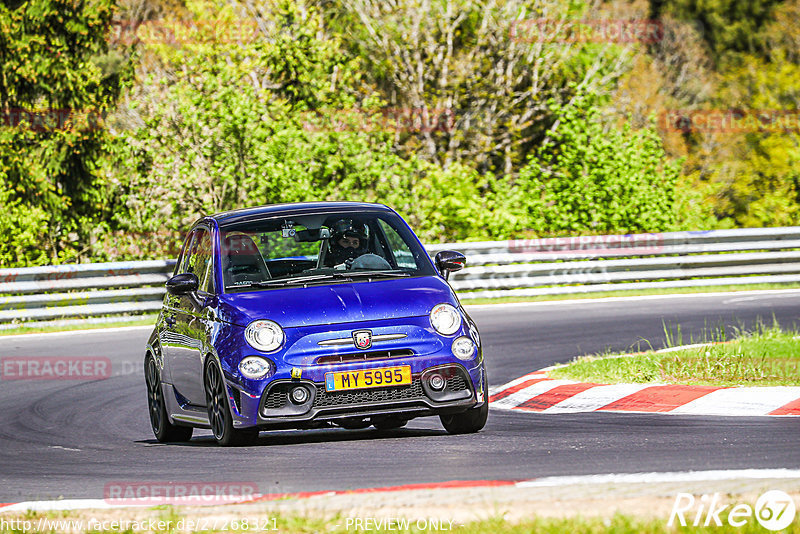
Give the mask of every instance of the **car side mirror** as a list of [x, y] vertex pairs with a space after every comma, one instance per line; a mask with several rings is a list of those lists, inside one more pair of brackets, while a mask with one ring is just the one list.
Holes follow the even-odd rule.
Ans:
[[435, 257], [435, 265], [445, 278], [445, 279], [449, 279], [449, 274], [460, 270], [464, 268], [466, 264], [466, 257], [460, 252], [449, 250], [445, 250], [437, 253]]
[[166, 288], [169, 294], [178, 296], [196, 292], [199, 286], [199, 281], [197, 277], [194, 273], [181, 273], [170, 278], [166, 283]]

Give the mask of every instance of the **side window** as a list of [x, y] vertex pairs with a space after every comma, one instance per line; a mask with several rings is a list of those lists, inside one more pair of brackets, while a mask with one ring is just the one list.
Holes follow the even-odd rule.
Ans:
[[199, 283], [199, 291], [214, 293], [213, 272], [213, 247], [210, 232], [204, 228], [200, 228], [196, 232], [188, 258], [186, 272], [194, 273], [198, 277]]
[[416, 269], [417, 265], [410, 249], [407, 244], [391, 225], [379, 218], [379, 223], [393, 253], [396, 263], [399, 268], [407, 268]]
[[187, 272], [187, 262], [192, 246], [192, 238], [198, 233], [196, 230], [187, 234], [184, 244], [182, 248], [181, 253], [178, 258], [173, 275], [181, 274]]

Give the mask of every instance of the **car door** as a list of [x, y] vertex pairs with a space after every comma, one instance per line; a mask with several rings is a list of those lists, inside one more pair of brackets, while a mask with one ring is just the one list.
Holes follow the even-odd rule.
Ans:
[[215, 294], [212, 234], [206, 226], [200, 226], [194, 230], [190, 247], [186, 255], [186, 260], [181, 267], [183, 273], [194, 273], [199, 280], [197, 293], [178, 296], [175, 308], [175, 317], [173, 342], [169, 352], [171, 377], [176, 391], [189, 404], [197, 406], [205, 406], [205, 395], [203, 377], [204, 348], [208, 331], [208, 322], [204, 317], [204, 306], [209, 296]]
[[[180, 350], [182, 346], [186, 344], [185, 336], [181, 335], [176, 329], [177, 319], [181, 304], [181, 297], [167, 292], [164, 299], [160, 319], [158, 325], [158, 329], [164, 364], [162, 378], [166, 382], [174, 384], [172, 369], [175, 351]], [[192, 246], [193, 239], [197, 233], [194, 229], [188, 233], [174, 270], [173, 276], [186, 272], [187, 259]]]

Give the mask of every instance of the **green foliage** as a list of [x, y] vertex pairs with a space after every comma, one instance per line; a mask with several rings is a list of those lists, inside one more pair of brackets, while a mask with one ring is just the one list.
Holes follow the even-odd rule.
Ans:
[[620, 128], [604, 126], [597, 107], [589, 98], [579, 98], [575, 105], [564, 110], [559, 118], [560, 122], [548, 143], [542, 145], [531, 157], [528, 165], [523, 168], [512, 192], [521, 220], [534, 222], [532, 227], [538, 235], [574, 233], [627, 233], [663, 231], [671, 228], [675, 220], [673, 209], [679, 165], [664, 161], [664, 152], [658, 134], [650, 128], [633, 132], [627, 123]]
[[[420, 2], [412, 0], [332, 0], [318, 3], [325, 7], [346, 50], [362, 58], [364, 75], [394, 107], [430, 116], [447, 116], [447, 127], [414, 129], [398, 132], [395, 142], [396, 150], [447, 166], [454, 161], [472, 167], [483, 173], [515, 175], [524, 164], [528, 153], [540, 143], [554, 118], [547, 102], [552, 99], [561, 104], [568, 102], [581, 86], [584, 91], [605, 94], [619, 75], [627, 69], [630, 48], [565, 39], [554, 27], [565, 20], [604, 16], [589, 12], [589, 2], [564, 2], [560, 0], [511, 0], [487, 3], [479, 0], [451, 0], [447, 2]], [[536, 19], [552, 22], [539, 34]]]
[[[12, 9], [0, 4], [0, 111], [7, 117], [18, 109], [35, 114], [0, 123], [0, 225], [12, 235], [0, 250], [2, 265], [174, 256], [184, 228], [202, 214], [261, 204], [313, 200], [361, 200], [381, 202], [398, 209], [426, 242], [592, 233], [616, 233], [800, 223], [800, 153], [797, 132], [753, 131], [746, 134], [656, 131], [645, 117], [664, 109], [686, 107], [797, 109], [800, 0], [649, 2], [649, 14], [636, 11], [647, 4], [515, 0], [488, 4], [475, 0], [419, 3], [412, 0], [266, 0], [260, 1], [188, 0], [179, 6], [164, 0], [115, 15], [113, 0], [83, 0], [79, 10], [65, 0], [30, 0]], [[540, 41], [525, 33], [525, 21], [664, 17], [675, 31], [661, 42], [648, 44], [579, 42], [548, 34]], [[139, 20], [134, 51], [107, 48], [113, 18]], [[66, 124], [32, 124], [47, 110], [72, 110]], [[647, 58], [633, 83], [621, 82], [636, 55]], [[626, 107], [612, 96], [616, 84], [634, 104]]]
[[675, 218], [672, 230], [676, 231], [683, 230], [694, 230], [701, 229], [708, 230], [730, 228], [734, 227], [731, 219], [718, 219], [715, 214], [715, 204], [711, 199], [715, 198], [713, 186], [699, 180], [693, 175], [682, 175], [678, 178], [675, 188], [675, 198], [673, 206]]
[[768, 35], [764, 30], [765, 24], [770, 21], [775, 6], [780, 4], [783, 0], [749, 0], [744, 2], [737, 0], [678, 0], [667, 2], [663, 0], [650, 0], [651, 8], [657, 18], [667, 13], [680, 20], [688, 21], [694, 24], [716, 57], [722, 60], [729, 52], [766, 52], [768, 48], [767, 39]]
[[[800, 93], [796, 82], [800, 77], [800, 65], [780, 59], [776, 53], [776, 60], [765, 64], [753, 55], [740, 56], [737, 66], [728, 71], [722, 82], [721, 100], [729, 102], [748, 102], [751, 117], [763, 113], [776, 119], [773, 125], [767, 120], [751, 130], [732, 139], [723, 139], [724, 146], [733, 153], [732, 162], [717, 168], [710, 180], [725, 183], [723, 213], [743, 226], [792, 225], [800, 224], [800, 119], [797, 109]], [[780, 121], [790, 128], [781, 128]], [[736, 173], [731, 181], [730, 172]]]
[[365, 199], [387, 204], [402, 214], [425, 242], [445, 241], [449, 242], [472, 239], [490, 238], [499, 221], [493, 220], [498, 214], [492, 207], [491, 199], [480, 195], [480, 191], [487, 179], [468, 167], [456, 164], [444, 170], [432, 163], [415, 158], [404, 160], [397, 158], [395, 167], [380, 177], [374, 188], [374, 192]]
[[[538, 234], [564, 232], [563, 225], [518, 207], [527, 197], [517, 183], [515, 199], [508, 196], [515, 173], [496, 176], [462, 158], [444, 165], [430, 159], [424, 146], [408, 151], [408, 130], [386, 115], [386, 103], [361, 80], [361, 59], [347, 56], [341, 36], [327, 32], [320, 14], [296, 1], [279, 1], [272, 11], [258, 15], [258, 30], [233, 45], [219, 36], [230, 35], [248, 22], [230, 5], [209, 1], [188, 3], [195, 24], [188, 28], [174, 20], [160, 20], [160, 27], [179, 37], [178, 47], [155, 39], [155, 28], [146, 25], [138, 32], [146, 46], [142, 53], [158, 66], [142, 77], [133, 98], [141, 126], [121, 136], [114, 178], [124, 206], [116, 220], [121, 226], [153, 233], [165, 228], [177, 233], [199, 215], [250, 205], [311, 200], [360, 200], [381, 202], [396, 208], [427, 242], [505, 237], [533, 228]], [[640, 158], [634, 170], [655, 173], [664, 154], [651, 149], [656, 139], [638, 133], [622, 157]], [[630, 211], [593, 230], [626, 231], [633, 226]], [[662, 228], [670, 219], [670, 205], [661, 219], [652, 214], [640, 224], [654, 231]], [[582, 48], [571, 68], [591, 60], [591, 52]], [[647, 188], [639, 187], [632, 199], [647, 199]], [[538, 152], [545, 159], [556, 144]], [[557, 110], [545, 106], [545, 116], [557, 115]], [[474, 20], [464, 23], [477, 32]], [[581, 128], [572, 123], [561, 128]], [[490, 91], [482, 101], [491, 102]], [[636, 154], [641, 145], [646, 154]]]
[[31, 266], [48, 264], [50, 260], [42, 244], [46, 235], [48, 218], [46, 213], [40, 208], [29, 208], [22, 204], [21, 200], [14, 198], [13, 192], [7, 189], [4, 183], [0, 180], [0, 235], [5, 236], [0, 242], [0, 265], [26, 265]]
[[695, 177], [695, 188], [706, 190], [716, 218], [726, 224], [745, 227], [800, 225], [800, 139], [798, 105], [800, 98], [797, 82], [800, 77], [800, 30], [795, 21], [800, 9], [800, 2], [793, 0], [775, 8], [775, 20], [764, 26], [764, 32], [774, 44], [766, 53], [728, 53], [725, 69], [720, 72], [717, 91], [710, 106], [720, 111], [738, 110], [742, 118], [738, 123], [704, 131], [686, 133], [692, 152], [685, 169], [686, 174]]
[[[318, 200], [366, 200], [386, 203], [406, 215], [424, 239], [463, 239], [483, 234], [477, 172], [456, 164], [446, 170], [415, 157], [403, 158], [392, 151], [391, 134], [379, 111], [380, 100], [373, 96], [359, 96], [357, 62], [341, 55], [337, 39], [325, 36], [319, 16], [312, 10], [300, 12], [295, 2], [283, 2], [274, 19], [263, 21], [272, 31], [232, 47], [217, 39], [221, 26], [231, 29], [244, 23], [230, 7], [198, 2], [190, 5], [197, 22], [196, 33], [182, 35], [183, 45], [177, 49], [147, 38], [148, 27], [139, 31], [165, 72], [178, 74], [142, 79], [135, 109], [143, 126], [123, 133], [113, 147], [117, 155], [113, 178], [120, 201], [116, 223], [140, 233], [143, 242], [165, 229], [178, 233], [200, 215], [251, 205]], [[102, 255], [109, 239], [100, 239], [95, 255]], [[216, 35], [205, 34], [213, 17]]]
[[[106, 36], [112, 13], [112, 0], [83, 1], [78, 9], [68, 0], [30, 0], [13, 11], [0, 4], [0, 111], [4, 119], [0, 125], [0, 175], [7, 188], [9, 206], [25, 207], [36, 214], [32, 223], [36, 230], [39, 250], [55, 263], [79, 255], [89, 238], [92, 222], [102, 218], [105, 204], [101, 174], [98, 168], [105, 132], [101, 127], [103, 114], [113, 108], [121, 87], [121, 74], [104, 72], [98, 63], [107, 51]], [[20, 252], [22, 256], [2, 258], [13, 264], [38, 263], [42, 258]], [[38, 216], [47, 213], [47, 229], [41, 236]]]
[[[320, 19], [309, 12], [302, 21], [291, 3], [285, 2], [273, 22], [277, 30], [269, 35], [255, 34], [235, 48], [219, 37], [245, 23], [228, 7], [196, 2], [190, 6], [198, 23], [194, 31], [182, 36], [182, 46], [176, 48], [155, 40], [145, 42], [167, 76], [152, 75], [142, 80], [133, 108], [143, 124], [137, 129], [124, 132], [117, 146], [120, 155], [115, 173], [125, 206], [120, 223], [152, 231], [164, 225], [178, 230], [201, 214], [255, 204], [296, 201], [315, 197], [314, 183], [326, 185], [340, 177], [359, 180], [354, 171], [370, 172], [368, 166], [355, 169], [353, 159], [374, 157], [365, 137], [359, 130], [316, 134], [322, 104], [336, 110], [353, 104], [347, 87], [336, 86], [333, 73], [345, 80], [356, 80], [352, 61], [341, 58], [336, 52], [336, 43], [318, 38]], [[172, 25], [175, 33], [183, 27], [179, 21], [163, 21], [162, 25]], [[213, 23], [214, 34], [207, 34]]]

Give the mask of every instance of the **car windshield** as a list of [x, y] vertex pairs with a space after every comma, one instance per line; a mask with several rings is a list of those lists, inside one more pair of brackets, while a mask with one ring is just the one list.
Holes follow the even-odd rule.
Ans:
[[434, 274], [428, 255], [400, 218], [391, 213], [341, 212], [281, 217], [220, 226], [220, 237], [222, 273], [226, 292], [236, 292], [301, 285], [308, 285], [427, 275]]

